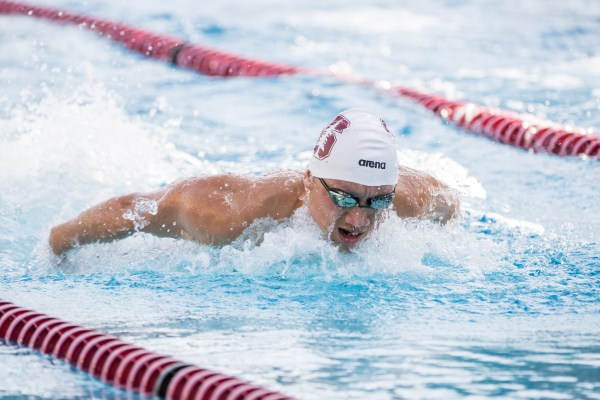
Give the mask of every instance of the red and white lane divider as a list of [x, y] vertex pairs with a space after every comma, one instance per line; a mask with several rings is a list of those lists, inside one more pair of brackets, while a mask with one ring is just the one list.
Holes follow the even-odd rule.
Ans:
[[355, 78], [287, 65], [256, 60], [212, 49], [114, 22], [70, 13], [56, 9], [0, 0], [0, 14], [19, 14], [78, 26], [92, 30], [103, 36], [120, 43], [130, 49], [146, 56], [169, 62], [175, 65], [193, 70], [202, 74], [224, 77], [267, 77], [296, 74], [324, 75], [373, 87], [417, 102], [444, 120], [452, 123], [470, 132], [487, 137], [492, 140], [535, 152], [544, 152], [564, 156], [579, 156], [600, 159], [600, 137], [590, 130], [570, 129], [550, 122], [536, 120], [529, 116], [480, 106], [473, 103], [454, 101], [401, 86], [384, 87], [375, 81], [355, 77]]
[[292, 398], [226, 375], [191, 365], [170, 357], [154, 353], [100, 332], [70, 323], [0, 300], [0, 339], [30, 347], [48, 355], [64, 360], [95, 377], [113, 386], [143, 395], [172, 400], [179, 399], [214, 400], [293, 400]]
[[159, 35], [145, 30], [106, 20], [67, 12], [52, 8], [30, 5], [9, 1], [0, 1], [0, 14], [15, 14], [33, 17], [65, 24], [76, 25], [80, 27], [94, 31], [102, 36], [122, 44], [129, 49], [149, 57], [169, 62], [182, 67], [191, 69], [202, 74], [225, 77], [232, 76], [247, 76], [252, 77], [271, 76], [302, 73], [303, 69], [280, 64], [257, 61], [190, 43], [163, 35]]
[[522, 115], [512, 112], [484, 107], [472, 103], [449, 100], [439, 96], [424, 94], [408, 88], [396, 87], [390, 90], [400, 95], [414, 100], [443, 119], [452, 123], [470, 132], [485, 136], [495, 141], [535, 152], [541, 152], [550, 153], [561, 156], [579, 156], [600, 159], [600, 137], [591, 131], [585, 131], [581, 129], [571, 130], [557, 124], [545, 121], [541, 121], [527, 115]]

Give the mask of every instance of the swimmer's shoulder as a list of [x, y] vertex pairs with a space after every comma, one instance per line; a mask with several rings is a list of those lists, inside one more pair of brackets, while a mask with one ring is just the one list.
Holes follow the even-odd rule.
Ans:
[[445, 223], [454, 218], [459, 214], [460, 202], [457, 197], [447, 185], [428, 173], [410, 168], [401, 166], [399, 169], [399, 177], [394, 202], [394, 206], [399, 216], [404, 217], [417, 217], [430, 219], [441, 223]]
[[430, 194], [432, 189], [442, 184], [427, 173], [404, 166], [399, 166], [399, 173], [398, 182], [396, 186], [394, 202], [394, 206], [399, 216], [404, 217], [418, 217], [424, 213], [430, 201]]
[[228, 173], [213, 175], [202, 175], [191, 177], [181, 178], [173, 182], [167, 189], [184, 191], [189, 190], [194, 190], [207, 189], [211, 190], [229, 188], [235, 188], [246, 189], [249, 187], [261, 188], [274, 185], [286, 190], [296, 190], [303, 185], [303, 176], [302, 172], [294, 170], [280, 170], [261, 175], [252, 175]]
[[172, 184], [171, 190], [175, 193], [175, 197], [193, 207], [197, 206], [201, 199], [209, 198], [213, 200], [226, 199], [236, 206], [244, 209], [247, 213], [261, 217], [271, 217], [278, 220], [288, 218], [302, 203], [305, 191], [303, 181], [303, 175], [300, 171], [288, 170], [281, 170], [262, 175], [244, 175], [231, 173], [207, 176], [200, 176], [180, 179]]
[[286, 170], [280, 170], [262, 176], [257, 178], [256, 184], [259, 189], [255, 193], [258, 202], [265, 205], [269, 216], [277, 220], [285, 219], [291, 216], [295, 210], [303, 204], [305, 189], [303, 181], [303, 175], [300, 171]]
[[398, 170], [399, 170], [398, 184], [402, 190], [404, 188], [410, 192], [419, 191], [425, 189], [436, 188], [434, 189], [446, 188], [446, 185], [428, 173], [404, 166], [399, 166]]

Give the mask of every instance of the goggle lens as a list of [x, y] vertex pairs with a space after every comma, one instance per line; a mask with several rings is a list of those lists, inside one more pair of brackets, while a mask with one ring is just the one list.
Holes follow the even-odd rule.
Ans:
[[394, 192], [392, 192], [373, 197], [367, 199], [367, 206], [360, 206], [358, 198], [346, 192], [336, 189], [331, 189], [322, 178], [318, 178], [328, 192], [329, 196], [336, 205], [342, 208], [349, 208], [357, 206], [360, 207], [367, 207], [379, 210], [387, 208], [392, 204], [394, 197]]

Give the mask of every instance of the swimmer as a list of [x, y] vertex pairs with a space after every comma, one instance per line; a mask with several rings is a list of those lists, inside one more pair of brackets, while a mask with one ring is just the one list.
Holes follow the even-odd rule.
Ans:
[[181, 179], [159, 190], [148, 193], [133, 193], [109, 199], [84, 211], [76, 217], [51, 229], [49, 243], [53, 252], [59, 255], [76, 246], [97, 242], [107, 242], [123, 238], [138, 232], [145, 232], [161, 237], [181, 238], [209, 245], [222, 245], [233, 242], [254, 220], [268, 218], [279, 221], [287, 220], [301, 207], [307, 207], [310, 215], [325, 237], [345, 251], [365, 240], [388, 209], [402, 218], [419, 218], [432, 220], [444, 224], [459, 214], [459, 200], [446, 185], [429, 175], [398, 164], [394, 138], [383, 120], [369, 110], [361, 109], [349, 109], [336, 116], [322, 131], [305, 172], [293, 171], [278, 172], [262, 176], [241, 176], [228, 174]]

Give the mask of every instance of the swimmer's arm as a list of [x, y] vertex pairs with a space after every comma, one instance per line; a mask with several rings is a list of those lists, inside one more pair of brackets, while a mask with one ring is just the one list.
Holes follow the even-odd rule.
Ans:
[[58, 255], [76, 246], [97, 242], [108, 242], [129, 236], [136, 232], [146, 232], [162, 237], [182, 238], [196, 241], [203, 244], [218, 245], [229, 243], [233, 240], [256, 218], [270, 216], [264, 212], [247, 206], [254, 203], [248, 200], [256, 197], [256, 190], [245, 180], [229, 175], [221, 175], [180, 180], [163, 189], [156, 192], [144, 194], [135, 193], [113, 198], [90, 208], [71, 220], [52, 228], [49, 240], [52, 251]]
[[429, 175], [418, 171], [407, 168], [401, 168], [399, 180], [396, 189], [396, 195], [394, 201], [394, 206], [398, 215], [403, 218], [414, 217], [432, 220], [432, 221], [444, 224], [458, 217], [460, 212], [460, 202], [455, 192], [446, 185]]
[[[74, 218], [52, 228], [49, 237], [49, 243], [52, 250], [57, 256], [76, 246], [97, 242], [107, 242], [120, 239], [129, 236], [137, 231], [145, 231], [164, 236], [171, 234], [163, 226], [162, 220], [173, 219], [172, 212], [161, 203], [168, 191], [167, 189], [147, 194], [133, 193], [109, 199], [86, 210]], [[152, 206], [158, 207], [153, 215]], [[141, 210], [136, 211], [136, 203]]]

